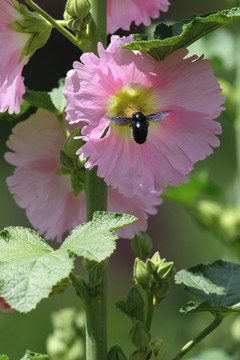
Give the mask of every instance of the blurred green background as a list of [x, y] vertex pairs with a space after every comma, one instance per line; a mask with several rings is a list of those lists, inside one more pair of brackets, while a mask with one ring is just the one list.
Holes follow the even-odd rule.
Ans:
[[[161, 257], [174, 262], [177, 270], [200, 263], [210, 263], [220, 258], [224, 260], [239, 262], [240, 253], [233, 252], [213, 235], [202, 227], [198, 223], [183, 205], [165, 200], [160, 207], [157, 215], [149, 219], [149, 235], [153, 238], [154, 250], [159, 250]], [[28, 314], [21, 314], [16, 312], [4, 314], [0, 313], [0, 354], [8, 354], [11, 360], [18, 360], [25, 352], [27, 348], [37, 352], [46, 353], [46, 338], [52, 331], [51, 312], [72, 305], [81, 310], [81, 305], [70, 286], [65, 293], [40, 303], [37, 309]], [[212, 320], [210, 314], [181, 315], [178, 309], [187, 301], [193, 298], [183, 291], [181, 287], [173, 285], [171, 292], [156, 312], [153, 324], [153, 337], [158, 336], [164, 340], [165, 348], [168, 352], [168, 357], [173, 356], [175, 352]], [[108, 319], [109, 331], [109, 347], [116, 343], [121, 344], [127, 354], [132, 350], [128, 337], [128, 329], [130, 329], [130, 320], [116, 309], [115, 302], [124, 299], [131, 284], [134, 256], [128, 240], [118, 240], [116, 251], [110, 260], [109, 279], [109, 315]], [[48, 91], [57, 85], [58, 78], [63, 77], [72, 66], [73, 61], [79, 59], [80, 54], [78, 50], [54, 30], [46, 46], [35, 53], [24, 70], [25, 83], [31, 89]], [[223, 132], [220, 136], [221, 144], [220, 148], [214, 150], [214, 154], [202, 162], [196, 164], [194, 174], [205, 170], [213, 182], [223, 189], [225, 202], [234, 202], [236, 187], [236, 162], [234, 125], [235, 107], [233, 99], [237, 96], [232, 89], [226, 105], [227, 109], [218, 120], [222, 123]], [[211, 59], [216, 76], [230, 83], [235, 88], [236, 66], [240, 58], [236, 43], [240, 33], [240, 21], [210, 34], [190, 47], [190, 53], [204, 54]], [[1, 166], [0, 189], [1, 209], [0, 228], [11, 225], [30, 226], [23, 210], [16, 205], [7, 188], [5, 180], [13, 171], [13, 167], [5, 162], [3, 157], [6, 150], [5, 143], [15, 123], [2, 121], [1, 126]], [[161, 15], [161, 21], [173, 22], [189, 18], [196, 14], [202, 14], [236, 6], [240, 6], [240, 2], [227, 0], [194, 1], [190, 0], [172, 0], [169, 12]], [[232, 327], [238, 316], [232, 316], [224, 321], [223, 325], [195, 348], [189, 356], [209, 347], [219, 347], [229, 350], [240, 349], [240, 337], [233, 336]], [[61, 18], [66, 0], [51, 1], [47, 0], [39, 0], [36, 2], [56, 18]], [[224, 85], [224, 91], [229, 92], [228, 86]]]

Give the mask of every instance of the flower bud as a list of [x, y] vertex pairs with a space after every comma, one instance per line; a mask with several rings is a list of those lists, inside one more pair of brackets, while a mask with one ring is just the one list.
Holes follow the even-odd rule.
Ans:
[[168, 280], [162, 280], [161, 282], [157, 284], [158, 285], [154, 287], [154, 291], [153, 302], [154, 306], [158, 305], [161, 301], [161, 300], [167, 296], [170, 290], [170, 284]]
[[146, 263], [146, 267], [147, 271], [151, 274], [155, 273], [157, 269], [157, 265], [150, 259], [147, 259]]
[[66, 140], [64, 144], [64, 149], [67, 155], [72, 158], [78, 158], [78, 156], [76, 154], [77, 150], [84, 144], [84, 141], [81, 139], [75, 139], [75, 137], [81, 136], [81, 129], [78, 128], [78, 129], [73, 130]]
[[[68, 0], [66, 4], [65, 11], [65, 16], [69, 16], [73, 18], [83, 19], [84, 18], [87, 16], [90, 10], [90, 4], [88, 0]], [[68, 19], [65, 20], [69, 20], [69, 17]]]
[[137, 347], [138, 349], [142, 349], [146, 346], [147, 346], [151, 338], [151, 336], [148, 330], [143, 323], [137, 320], [134, 324], [130, 331], [129, 335], [130, 339], [136, 348]]
[[84, 259], [83, 261], [83, 265], [87, 272], [87, 276], [90, 286], [94, 288], [102, 282], [103, 276], [103, 272], [105, 269], [108, 263], [108, 261], [107, 259], [99, 263], [88, 259]]
[[136, 258], [134, 264], [133, 274], [135, 283], [140, 285], [144, 288], [148, 288], [150, 285], [150, 273], [147, 271], [146, 266], [144, 262], [138, 258]]
[[77, 294], [84, 302], [89, 303], [91, 300], [90, 290], [88, 285], [87, 284], [84, 279], [79, 276], [76, 276], [72, 274], [70, 277], [71, 282]]
[[127, 358], [123, 352], [120, 346], [118, 345], [116, 345], [112, 347], [109, 351], [107, 356], [107, 360], [127, 360]]
[[161, 261], [161, 258], [159, 252], [157, 252], [152, 256], [151, 260], [157, 267]]
[[136, 257], [144, 261], [150, 254], [152, 247], [152, 241], [150, 237], [144, 232], [141, 232], [140, 235], [136, 235], [131, 242], [131, 246], [135, 253]]
[[28, 40], [23, 49], [19, 63], [24, 56], [29, 56], [33, 54], [36, 50], [44, 46], [48, 39], [50, 35], [52, 29], [52, 25], [44, 18], [40, 14], [36, 12], [29, 11], [25, 6], [21, 4], [14, 3], [14, 7], [23, 17], [10, 24], [10, 27], [16, 31], [22, 33], [26, 33], [30, 35]]
[[157, 277], [161, 280], [166, 279], [164, 280], [168, 280], [172, 275], [173, 269], [173, 262], [165, 262], [161, 264], [160, 264], [157, 270]]
[[154, 359], [157, 360], [163, 360], [165, 358], [166, 354], [166, 353], [163, 349], [163, 341], [157, 338], [153, 340], [153, 341], [150, 345], [152, 349], [155, 356]]

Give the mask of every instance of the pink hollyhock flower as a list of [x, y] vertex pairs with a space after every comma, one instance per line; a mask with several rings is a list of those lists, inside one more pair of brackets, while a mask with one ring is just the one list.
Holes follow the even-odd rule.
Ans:
[[11, 0], [1, 0], [0, 23], [0, 56], [1, 60], [0, 75], [0, 112], [5, 112], [9, 107], [9, 112], [10, 114], [14, 112], [18, 113], [20, 110], [20, 106], [23, 102], [22, 97], [25, 91], [25, 89], [21, 75], [23, 67], [28, 62], [28, 57], [24, 56], [21, 60], [21, 55], [24, 47], [30, 38], [31, 34], [17, 32], [8, 26], [18, 20], [22, 20], [22, 15], [15, 9]]
[[1, 296], [0, 298], [0, 312], [7, 312], [14, 311], [5, 301]]
[[[52, 239], [56, 237], [60, 242], [64, 233], [71, 230], [81, 223], [86, 221], [85, 213], [86, 213], [85, 193], [82, 191], [78, 196], [74, 196], [72, 188], [70, 175], [59, 175], [55, 172], [61, 167], [59, 156], [60, 149], [63, 149], [65, 138], [55, 115], [45, 110], [40, 109], [37, 113], [33, 115], [27, 120], [16, 125], [10, 138], [6, 145], [14, 152], [6, 152], [6, 160], [12, 164], [17, 166], [13, 175], [7, 179], [8, 186], [13, 194], [16, 202], [21, 207], [26, 209], [26, 213], [30, 221], [36, 229], [48, 239]], [[108, 211], [117, 212], [125, 212], [135, 215], [139, 220], [132, 224], [118, 231], [119, 236], [130, 238], [142, 230], [146, 230], [148, 214], [155, 214], [156, 210], [154, 207], [162, 202], [157, 193], [145, 193], [141, 190], [132, 199], [128, 199], [121, 194], [119, 194], [117, 190], [109, 188], [108, 191]]]
[[142, 23], [147, 26], [151, 24], [151, 18], [159, 18], [159, 10], [166, 12], [170, 4], [168, 0], [145, 0], [141, 1], [137, 0], [108, 0], [107, 5], [107, 28], [109, 33], [114, 33], [117, 29], [121, 28], [125, 30], [129, 30], [132, 21], [135, 21], [136, 25], [140, 25]]
[[42, 16], [37, 13], [29, 11], [22, 5], [19, 5], [16, 0], [1, 0], [0, 11], [0, 56], [1, 60], [0, 73], [0, 112], [4, 112], [8, 109], [10, 114], [14, 112], [18, 113], [20, 110], [20, 106], [23, 102], [22, 97], [25, 91], [25, 88], [21, 74], [24, 66], [28, 61], [29, 57], [33, 54], [35, 50], [43, 46], [49, 37], [51, 30], [51, 26]]
[[[98, 176], [103, 177], [106, 183], [114, 188], [127, 197], [131, 197], [136, 195], [140, 187], [149, 191], [166, 191], [166, 185], [179, 186], [179, 182], [189, 182], [186, 176], [193, 168], [193, 164], [212, 153], [212, 147], [219, 147], [219, 139], [214, 135], [222, 133], [220, 123], [212, 120], [218, 116], [223, 109], [220, 105], [224, 103], [225, 97], [220, 95], [221, 89], [213, 73], [209, 60], [195, 56], [184, 58], [188, 52], [185, 48], [180, 49], [171, 54], [163, 61], [158, 62], [142, 52], [118, 48], [133, 40], [132, 36], [123, 39], [112, 35], [111, 45], [105, 50], [100, 42], [98, 48], [99, 58], [91, 53], [85, 53], [81, 58], [81, 62], [74, 62], [74, 69], [67, 74], [64, 96], [67, 100], [67, 119], [72, 123], [85, 122], [82, 132], [86, 144], [79, 149], [78, 153], [82, 158], [89, 158], [85, 165], [88, 169], [98, 165]], [[141, 144], [135, 142], [131, 135], [131, 121], [119, 124], [116, 116], [123, 117], [131, 117], [133, 113], [139, 111], [147, 115], [162, 112], [162, 120], [156, 121], [149, 121], [148, 134], [145, 142]]]

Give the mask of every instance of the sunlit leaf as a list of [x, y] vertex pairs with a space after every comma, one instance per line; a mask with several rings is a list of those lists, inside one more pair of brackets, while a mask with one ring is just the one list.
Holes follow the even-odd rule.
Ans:
[[73, 267], [74, 260], [68, 252], [63, 250], [58, 250], [54, 251], [35, 231], [21, 227], [9, 227], [0, 232], [0, 294], [12, 308], [21, 312], [27, 312], [35, 308], [39, 301], [48, 297], [51, 292], [56, 292], [63, 291], [66, 284], [63, 279], [67, 278]]
[[120, 228], [137, 220], [134, 216], [124, 214], [104, 212], [98, 211], [94, 213], [93, 220], [85, 224], [82, 224], [75, 228], [66, 239], [62, 245], [60, 249], [66, 249], [75, 254], [95, 261], [100, 262], [110, 256], [114, 251], [116, 246], [115, 241], [118, 237], [116, 233], [112, 230]]
[[64, 98], [62, 94], [65, 86], [65, 80], [63, 79], [59, 79], [57, 88], [53, 88], [51, 92], [49, 92], [52, 102], [57, 110], [60, 112], [63, 112], [66, 105], [67, 100]]
[[224, 10], [217, 12], [194, 17], [188, 20], [177, 23], [169, 27], [166, 25], [158, 25], [154, 31], [155, 40], [145, 41], [135, 41], [122, 47], [127, 49], [144, 51], [157, 60], [163, 60], [173, 52], [180, 48], [187, 47], [202, 37], [215, 30], [229, 23], [240, 19], [240, 8], [233, 8], [228, 10]]

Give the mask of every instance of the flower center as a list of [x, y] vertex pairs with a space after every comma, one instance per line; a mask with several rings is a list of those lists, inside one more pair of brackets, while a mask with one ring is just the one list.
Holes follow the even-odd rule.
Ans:
[[141, 111], [145, 114], [150, 114], [156, 111], [157, 103], [156, 98], [154, 95], [153, 89], [144, 87], [140, 84], [136, 83], [130, 83], [120, 89], [112, 96], [108, 100], [108, 114], [111, 116], [122, 116], [131, 117], [133, 112]]

